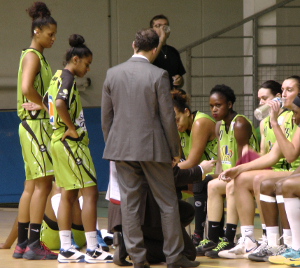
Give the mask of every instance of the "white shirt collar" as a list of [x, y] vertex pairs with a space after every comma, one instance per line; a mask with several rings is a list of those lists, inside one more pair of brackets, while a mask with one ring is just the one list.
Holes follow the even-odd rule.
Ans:
[[147, 58], [144, 56], [139, 54], [135, 54], [131, 56], [133, 57], [144, 58], [145, 59], [149, 62], [148, 58]]

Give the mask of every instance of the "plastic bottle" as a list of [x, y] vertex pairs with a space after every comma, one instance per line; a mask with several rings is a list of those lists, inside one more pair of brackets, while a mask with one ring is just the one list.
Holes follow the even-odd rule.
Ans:
[[[254, 111], [254, 115], [256, 119], [260, 121], [261, 120], [268, 116], [270, 112], [270, 107], [266, 104], [260, 106]], [[280, 102], [280, 106], [283, 107], [283, 102], [284, 100], [278, 97], [275, 98], [271, 100], [274, 101], [278, 101]]]
[[170, 26], [166, 25], [165, 26], [164, 24], [163, 29], [165, 33], [169, 33], [170, 31]]

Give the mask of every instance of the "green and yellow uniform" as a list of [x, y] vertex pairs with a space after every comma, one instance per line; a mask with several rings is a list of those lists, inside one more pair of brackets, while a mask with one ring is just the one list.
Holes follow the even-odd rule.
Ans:
[[21, 55], [18, 73], [17, 98], [17, 109], [18, 115], [22, 122], [19, 124], [19, 134], [23, 157], [25, 165], [26, 180], [34, 179], [54, 174], [53, 170], [51, 154], [50, 153], [50, 145], [52, 132], [52, 128], [49, 122], [49, 118], [47, 113], [44, 109], [35, 111], [27, 111], [22, 106], [23, 103], [31, 102], [22, 94], [21, 86], [22, 78], [22, 63], [26, 54], [30, 52], [34, 53], [40, 58], [40, 72], [35, 77], [33, 87], [42, 97], [46, 92], [50, 82], [52, 74], [49, 64], [41, 53], [34, 49], [24, 49]]
[[248, 143], [253, 150], [258, 152], [259, 148], [258, 141], [256, 136], [256, 132], [250, 120], [248, 119], [243, 115], [237, 114], [233, 119], [230, 124], [230, 126], [228, 130], [228, 132], [226, 132], [225, 126], [225, 122], [222, 120], [219, 131], [219, 140], [220, 156], [221, 160], [222, 168], [223, 171], [235, 166], [236, 163], [238, 159], [237, 144], [234, 133], [234, 127], [237, 117], [243, 117], [251, 124], [252, 132], [251, 136]]
[[[184, 132], [178, 132], [180, 137], [181, 147], [185, 157], [185, 159], [188, 159], [192, 144], [192, 129], [190, 133]], [[213, 156], [215, 160], [216, 158], [217, 160], [217, 138], [216, 138], [211, 141], [208, 141], [205, 148], [203, 155], [201, 157], [199, 164], [204, 160], [211, 160]], [[206, 118], [214, 122], [215, 124], [215, 121], [209, 116], [205, 114], [198, 111], [193, 113], [194, 116], [193, 123], [197, 120], [201, 118]]]
[[[269, 120], [271, 116], [267, 116], [264, 120], [263, 122], [263, 126], [264, 144], [265, 152], [268, 153], [270, 152], [273, 146], [276, 141], [276, 138]], [[286, 137], [288, 138], [290, 131], [290, 125], [292, 118], [292, 112], [288, 110], [284, 110], [278, 117], [277, 121], [279, 126], [281, 126], [285, 117], [287, 117], [286, 120], [288, 120], [284, 123], [285, 133]], [[290, 166], [289, 162], [288, 164], [286, 160], [283, 156], [277, 163], [272, 166], [272, 170], [275, 171], [289, 171], [290, 167]]]
[[[286, 138], [291, 142], [293, 136], [298, 126], [294, 124], [293, 119], [293, 112], [291, 111], [287, 111], [287, 110], [280, 114], [277, 121], [280, 126], [285, 116], [284, 129], [284, 133]], [[267, 152], [271, 151], [272, 147], [276, 140], [276, 138], [269, 121], [269, 116], [265, 119], [264, 124], [265, 148], [266, 152]], [[299, 165], [299, 156], [294, 162], [290, 163], [289, 164], [283, 156], [277, 163], [272, 166], [272, 170], [275, 171], [294, 171]]]
[[[96, 174], [88, 146], [89, 141], [86, 129], [84, 117], [79, 94], [76, 85], [74, 77], [69, 70], [66, 69], [62, 70], [58, 70], [52, 78], [50, 84], [48, 91], [44, 99], [48, 101], [48, 105], [50, 116], [50, 122], [52, 125], [54, 130], [51, 142], [51, 148], [56, 181], [58, 187], [63, 187], [67, 190], [74, 189], [78, 189], [96, 185]], [[61, 139], [67, 129], [67, 127], [58, 114], [56, 108], [55, 101], [59, 99], [63, 100], [66, 104], [70, 117], [76, 129], [78, 136], [77, 140], [67, 136], [63, 142]]]

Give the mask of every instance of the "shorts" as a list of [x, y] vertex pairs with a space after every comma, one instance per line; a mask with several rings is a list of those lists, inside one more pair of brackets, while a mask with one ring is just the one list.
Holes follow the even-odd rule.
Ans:
[[50, 149], [51, 145], [51, 138], [53, 131], [48, 119], [39, 119], [35, 120], [24, 120], [20, 123], [19, 128], [19, 135], [23, 158], [26, 178], [26, 180], [30, 180], [51, 175], [54, 174]]
[[[41, 241], [51, 250], [59, 250], [60, 248], [60, 243], [59, 232], [60, 231], [51, 229], [43, 219], [41, 227], [40, 240]], [[75, 243], [81, 248], [86, 244], [85, 232], [79, 230], [71, 229]]]
[[96, 175], [95, 170], [88, 146], [88, 139], [86, 135], [82, 135], [77, 139], [75, 139], [68, 137], [63, 141], [59, 140], [54, 141], [53, 139], [51, 142], [51, 149], [55, 174], [56, 183], [58, 187], [63, 187], [65, 190], [80, 189], [85, 187], [96, 186]]

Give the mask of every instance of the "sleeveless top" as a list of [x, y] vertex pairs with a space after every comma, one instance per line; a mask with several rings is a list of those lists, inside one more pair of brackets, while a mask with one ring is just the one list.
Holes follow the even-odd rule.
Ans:
[[43, 55], [38, 51], [34, 49], [30, 48], [22, 50], [20, 61], [18, 73], [17, 94], [17, 111], [18, 115], [21, 120], [32, 119], [45, 119], [49, 118], [47, 113], [43, 108], [42, 110], [30, 111], [26, 110], [21, 106], [23, 103], [30, 102], [22, 93], [21, 87], [22, 77], [22, 62], [25, 56], [29, 52], [33, 52], [39, 57], [40, 61], [40, 72], [36, 74], [33, 86], [37, 93], [43, 96], [47, 91], [52, 75], [51, 69], [48, 63]]
[[[204, 160], [211, 160], [213, 156], [216, 161], [217, 157], [217, 138], [216, 138], [211, 141], [208, 141], [205, 148], [203, 155], [201, 157], [199, 164]], [[185, 158], [186, 159], [188, 159], [192, 144], [192, 129], [189, 135], [186, 131], [184, 132], [178, 132], [180, 137], [181, 148], [182, 148]], [[209, 116], [204, 113], [197, 111], [192, 114], [196, 113], [194, 117], [193, 124], [197, 120], [201, 118], [205, 118], [209, 119], [215, 123], [215, 121]]]
[[230, 124], [230, 126], [227, 134], [225, 127], [225, 122], [222, 120], [219, 131], [219, 143], [221, 162], [223, 171], [235, 166], [236, 163], [238, 159], [237, 144], [234, 134], [234, 127], [236, 120], [237, 117], [244, 117], [250, 124], [252, 129], [252, 133], [251, 135], [248, 143], [253, 150], [257, 152], [258, 152], [259, 148], [258, 141], [256, 136], [256, 132], [250, 120], [243, 115], [237, 114], [233, 119]]

